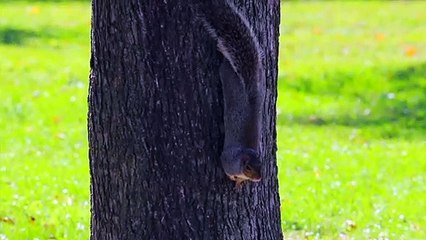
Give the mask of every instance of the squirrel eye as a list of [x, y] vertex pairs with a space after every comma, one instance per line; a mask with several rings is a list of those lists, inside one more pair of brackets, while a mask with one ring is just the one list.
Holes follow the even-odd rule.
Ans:
[[251, 166], [247, 165], [246, 168], [246, 170], [251, 171], [253, 170]]

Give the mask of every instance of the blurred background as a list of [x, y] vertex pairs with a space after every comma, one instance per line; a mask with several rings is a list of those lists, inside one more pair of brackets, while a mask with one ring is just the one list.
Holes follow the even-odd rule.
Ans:
[[[277, 117], [279, 179], [283, 229], [288, 239], [426, 239], [426, 1], [291, 1], [282, 2]], [[88, 239], [90, 210], [86, 121], [90, 47], [90, 1], [41, 1], [21, 2], [0, 0], [0, 239]]]

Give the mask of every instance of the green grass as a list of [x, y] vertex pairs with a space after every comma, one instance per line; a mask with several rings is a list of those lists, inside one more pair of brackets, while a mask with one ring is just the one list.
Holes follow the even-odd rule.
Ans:
[[278, 108], [278, 158], [283, 227], [287, 236], [298, 238], [305, 236], [333, 239], [348, 237], [358, 239], [426, 239], [426, 233], [426, 92], [426, 24], [426, 16], [420, 9], [426, 8], [426, 2], [322, 2], [284, 4], [282, 16]]
[[[347, 237], [357, 239], [426, 239], [426, 233], [426, 100], [426, 16], [424, 12], [426, 2], [334, 2], [284, 3], [282, 13], [278, 111], [278, 158], [283, 230], [289, 239], [309, 238], [336, 239]], [[87, 156], [86, 111], [89, 47], [90, 3], [16, 3], [0, 2], [0, 29], [0, 185], [0, 239], [87, 239], [89, 235], [89, 181]]]
[[90, 44], [89, 34], [90, 20], [90, 8], [88, 3], [53, 3], [47, 4], [1, 3], [0, 26], [0, 161], [0, 239], [47, 239], [52, 236], [58, 239], [89, 239], [89, 182], [87, 154], [86, 113], [87, 83], [89, 70]]

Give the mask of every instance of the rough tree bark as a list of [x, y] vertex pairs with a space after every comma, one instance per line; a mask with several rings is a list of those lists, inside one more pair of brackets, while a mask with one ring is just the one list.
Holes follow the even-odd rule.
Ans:
[[89, 97], [89, 134], [91, 182], [91, 239], [109, 240], [128, 239], [281, 239], [280, 210], [275, 152], [276, 147], [275, 116], [279, 14], [279, 0], [249, 0], [235, 4], [246, 14], [258, 37], [265, 54], [265, 66], [267, 77], [267, 99], [265, 104], [263, 148], [264, 175], [260, 184], [248, 183], [238, 192], [221, 168], [219, 158], [222, 147], [223, 131], [221, 89], [218, 70], [221, 59], [214, 42], [202, 27], [195, 21], [185, 1], [173, 0], [162, 1], [156, 0], [93, 0], [92, 33], [92, 52]]

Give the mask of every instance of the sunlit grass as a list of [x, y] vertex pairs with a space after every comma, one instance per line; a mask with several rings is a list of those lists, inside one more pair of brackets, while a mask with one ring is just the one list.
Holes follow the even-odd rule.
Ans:
[[0, 26], [0, 129], [0, 205], [0, 239], [47, 239], [52, 236], [56, 239], [89, 239], [89, 183], [87, 153], [86, 120], [86, 109], [89, 49], [90, 8], [88, 3], [53, 3], [47, 4], [1, 3]]
[[333, 239], [352, 237], [356, 239], [380, 238], [401, 239], [424, 239], [426, 235], [426, 203], [422, 199], [426, 198], [426, 163], [424, 155], [426, 151], [426, 26], [422, 23], [426, 21], [426, 17], [420, 9], [426, 7], [425, 2], [317, 2], [284, 4], [282, 14], [278, 114], [278, 158], [283, 227], [286, 234], [292, 238], [300, 238], [306, 236]]
[[[315, 237], [333, 239], [348, 237], [358, 239], [388, 237], [392, 239], [426, 239], [426, 167], [425, 154], [426, 150], [426, 19], [424, 2], [393, 2], [330, 2], [284, 3], [282, 15], [278, 106], [278, 159], [283, 229], [289, 238]], [[10, 3], [0, 3], [0, 183], [0, 239], [49, 239], [89, 239], [89, 185], [86, 124], [89, 47], [90, 3]]]

